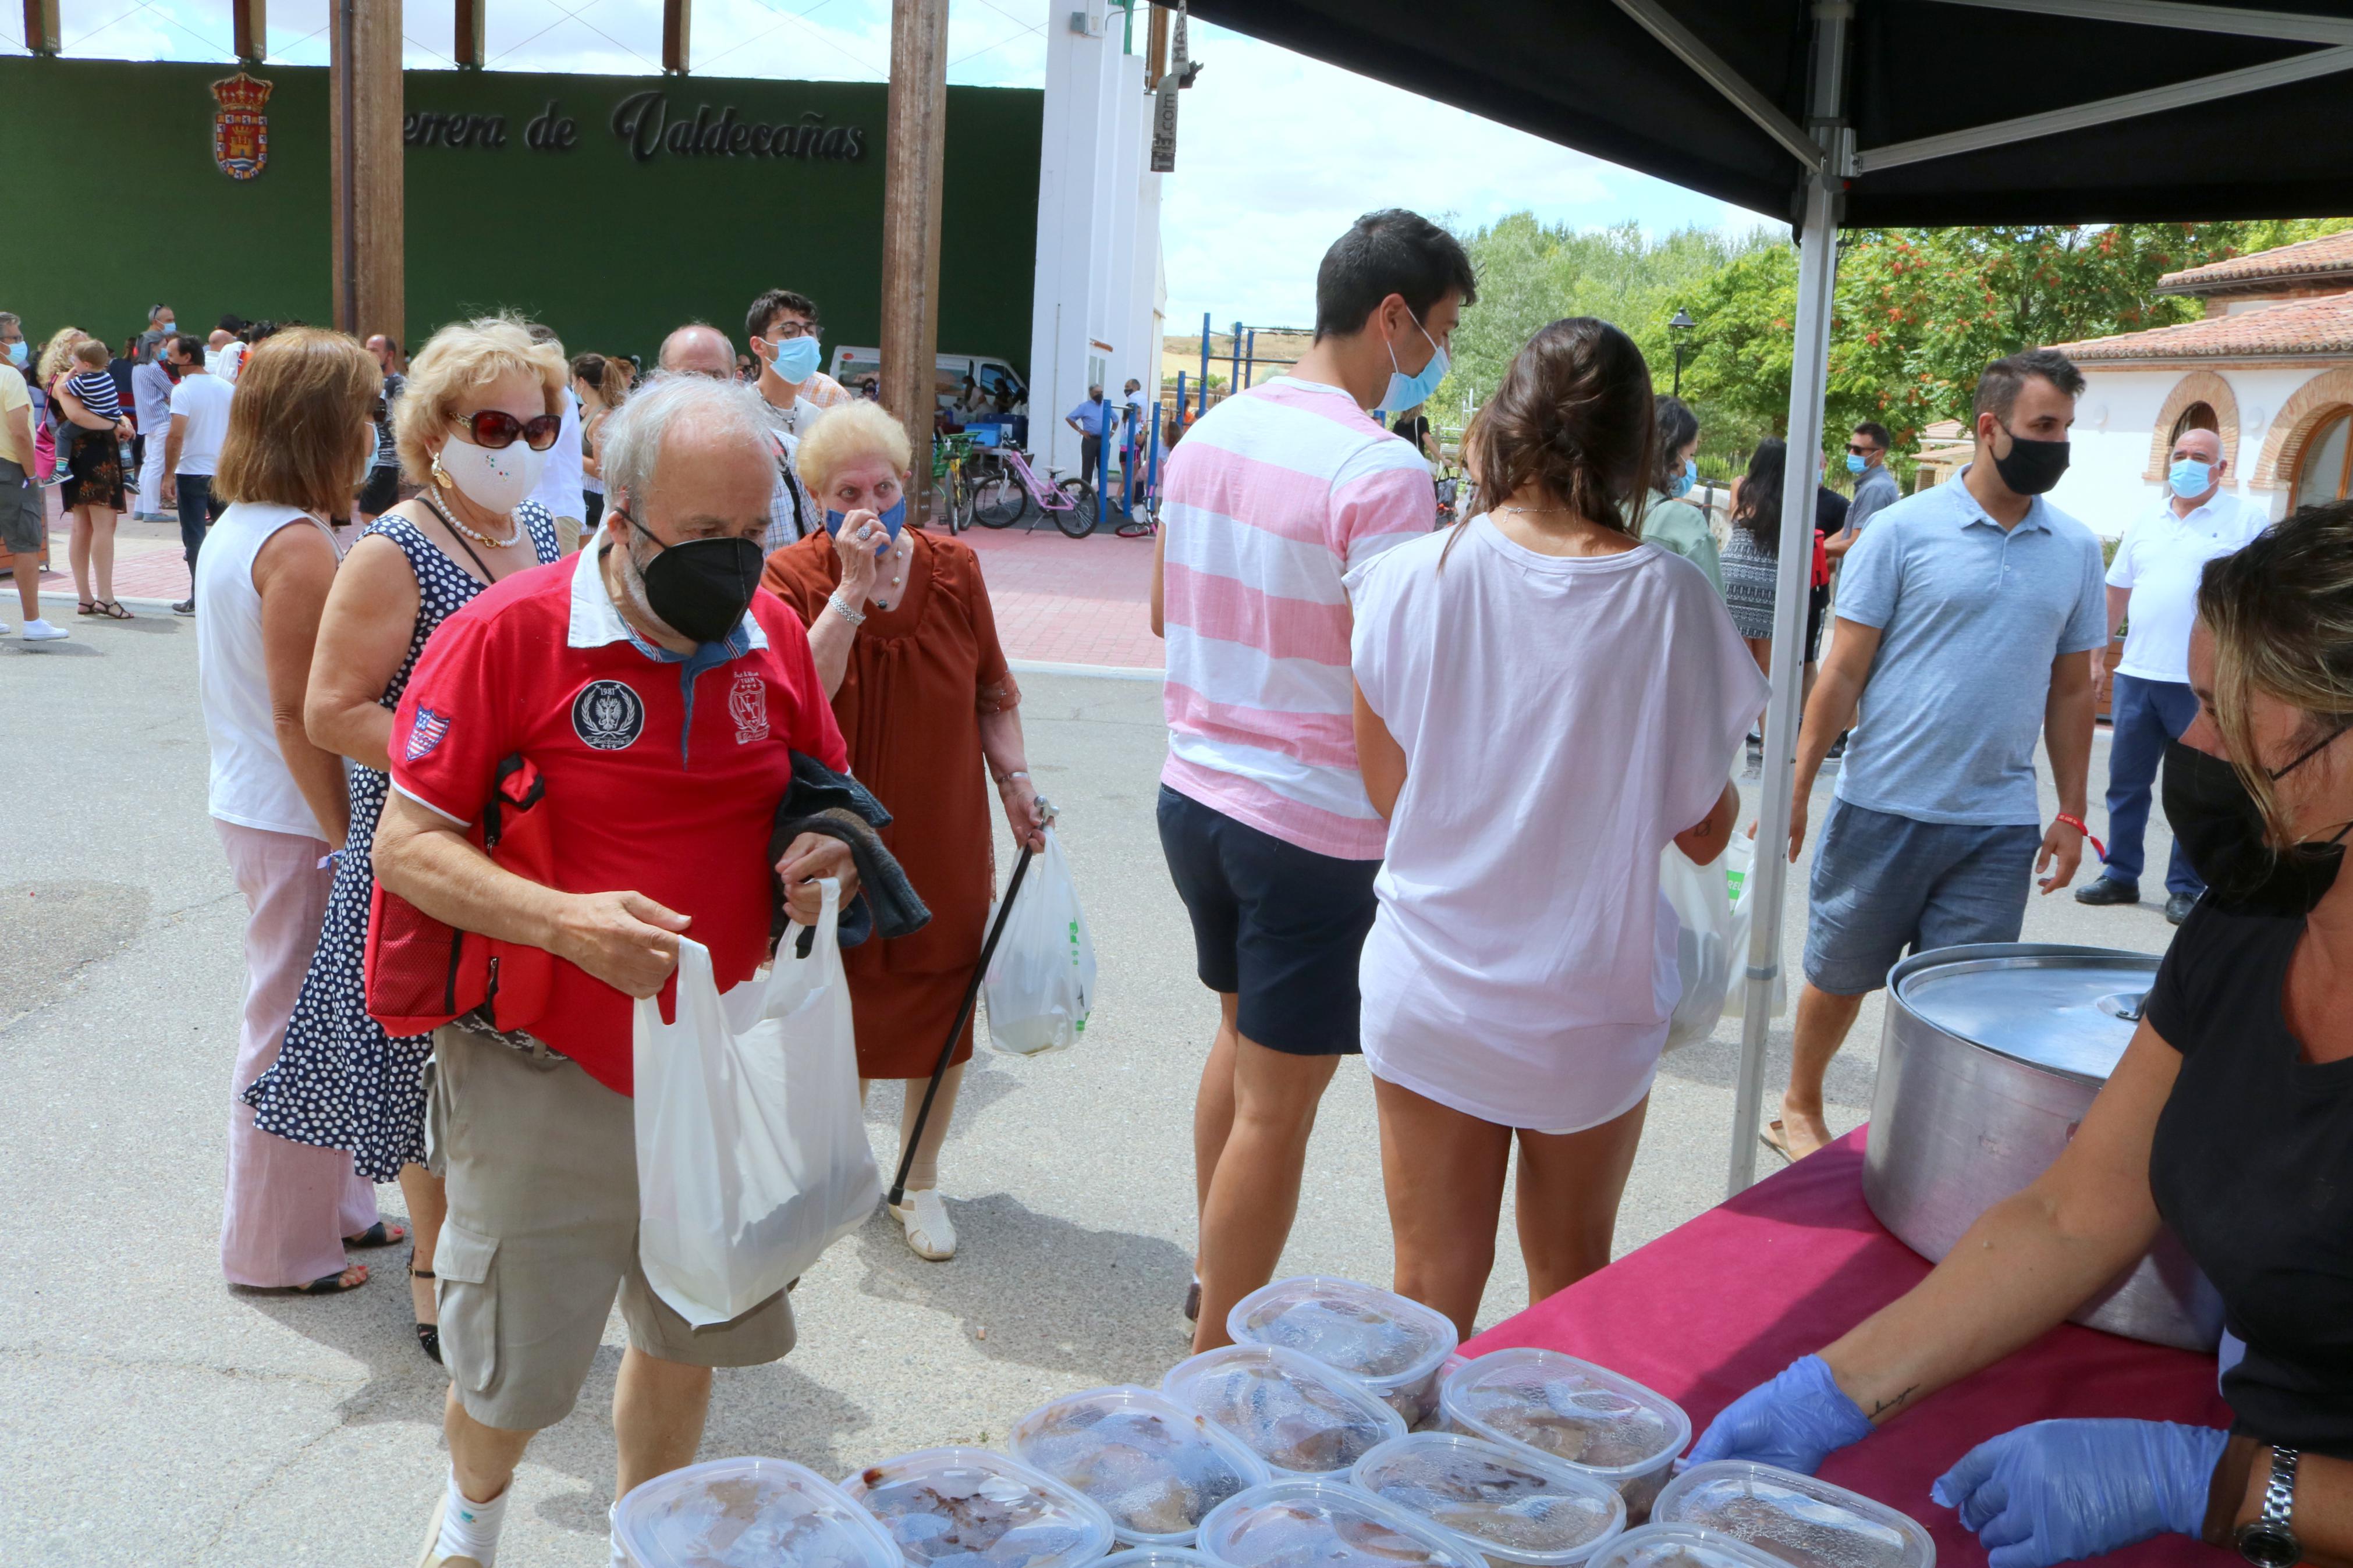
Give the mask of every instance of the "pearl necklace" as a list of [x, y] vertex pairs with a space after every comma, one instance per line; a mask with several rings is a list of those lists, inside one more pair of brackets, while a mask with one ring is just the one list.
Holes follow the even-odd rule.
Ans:
[[428, 508], [448, 526], [459, 534], [489, 548], [506, 548], [514, 545], [522, 536], [522, 525], [516, 520], [507, 538], [500, 539], [473, 529], [458, 520], [450, 510], [445, 508], [429, 490], [421, 495]]

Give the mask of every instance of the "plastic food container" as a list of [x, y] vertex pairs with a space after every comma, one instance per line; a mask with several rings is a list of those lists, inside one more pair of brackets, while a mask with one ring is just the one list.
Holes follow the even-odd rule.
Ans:
[[1380, 1443], [1405, 1434], [1405, 1424], [1395, 1412], [1354, 1380], [1298, 1352], [1261, 1345], [1231, 1345], [1198, 1354], [1178, 1363], [1163, 1377], [1162, 1393], [1226, 1430], [1264, 1462], [1276, 1476], [1338, 1476]]
[[1355, 1378], [1398, 1412], [1409, 1427], [1422, 1421], [1436, 1407], [1438, 1376], [1442, 1363], [1454, 1352], [1460, 1338], [1451, 1321], [1431, 1309], [1390, 1291], [1355, 1281], [1308, 1275], [1273, 1282], [1240, 1300], [1228, 1315], [1228, 1333], [1238, 1343], [1268, 1344], [1298, 1351]]
[[900, 1568], [900, 1552], [880, 1524], [839, 1488], [801, 1466], [777, 1459], [743, 1457], [695, 1465], [649, 1479], [620, 1500], [615, 1517], [615, 1530], [636, 1568]]
[[1481, 1557], [1460, 1542], [1348, 1484], [1333, 1479], [1293, 1478], [1255, 1488], [1220, 1505], [1201, 1523], [1198, 1550], [1229, 1568], [1484, 1568]]
[[1258, 1457], [1222, 1429], [1158, 1393], [1134, 1386], [1113, 1386], [1070, 1395], [1035, 1410], [1016, 1423], [1008, 1445], [1018, 1458], [1090, 1498], [1107, 1511], [1119, 1541], [1134, 1545], [1190, 1546], [1201, 1519], [1225, 1500], [1270, 1479], [1270, 1471]]
[[1630, 1529], [1609, 1542], [1589, 1559], [1586, 1568], [1788, 1568], [1781, 1561], [1736, 1538], [1686, 1523], [1651, 1523]]
[[1689, 1418], [1673, 1402], [1621, 1375], [1556, 1351], [1513, 1347], [1475, 1358], [1447, 1377], [1441, 1384], [1441, 1406], [1452, 1428], [1464, 1434], [1525, 1447], [1597, 1477], [1616, 1488], [1625, 1499], [1630, 1521], [1641, 1521], [1668, 1479], [1668, 1468], [1693, 1436]]
[[1486, 1440], [1426, 1432], [1386, 1442], [1358, 1461], [1350, 1479], [1361, 1489], [1439, 1530], [1451, 1532], [1484, 1555], [1492, 1568], [1566, 1568], [1581, 1563], [1625, 1528], [1626, 1505], [1615, 1488], [1589, 1475]]
[[1665, 1486], [1653, 1506], [1653, 1518], [1661, 1522], [1700, 1526], [1733, 1536], [1798, 1568], [1934, 1568], [1936, 1552], [1932, 1538], [1916, 1521], [1885, 1504], [1809, 1476], [1753, 1462], [1715, 1461], [1692, 1467]]
[[1099, 1506], [1064, 1484], [1011, 1458], [982, 1448], [947, 1447], [917, 1451], [855, 1472], [843, 1481], [843, 1490], [878, 1521], [911, 1568], [952, 1562], [955, 1568], [1079, 1568], [1106, 1554], [1113, 1542], [1111, 1520]]
[[1217, 1568], [1216, 1562], [1191, 1547], [1145, 1546], [1122, 1551], [1097, 1562], [1092, 1568]]

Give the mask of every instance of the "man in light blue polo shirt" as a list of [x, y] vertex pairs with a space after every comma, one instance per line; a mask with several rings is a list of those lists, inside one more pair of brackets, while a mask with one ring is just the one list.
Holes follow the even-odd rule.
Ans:
[[[2059, 352], [2037, 349], [1989, 364], [1976, 387], [1976, 459], [1954, 479], [1884, 508], [1853, 546], [1841, 572], [1835, 641], [1807, 707], [1799, 735], [1790, 858], [1804, 844], [1809, 794], [1833, 738], [1853, 726], [1810, 883], [1810, 921], [1788, 1089], [1765, 1141], [1794, 1158], [1828, 1141], [1822, 1112], [1822, 1078], [1862, 1006], [1905, 951], [2019, 939], [2030, 878], [2040, 871], [2045, 894], [2070, 882], [2080, 862], [2094, 717], [2092, 653], [2105, 644], [2102, 547], [2089, 530], [2041, 500], [2063, 472], [2082, 374]], [[2051, 753], [2061, 810], [2044, 828], [2032, 762], [2038, 733]]]
[[1082, 435], [1082, 481], [1092, 486], [1098, 464], [1103, 464], [1106, 436], [1111, 428], [1112, 409], [1099, 383], [1089, 386], [1087, 399], [1077, 405], [1066, 416], [1066, 424]]

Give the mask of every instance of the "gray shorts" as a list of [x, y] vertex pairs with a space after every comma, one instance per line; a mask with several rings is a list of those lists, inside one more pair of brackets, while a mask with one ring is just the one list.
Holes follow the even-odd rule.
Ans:
[[1936, 824], [1863, 808], [1841, 800], [1833, 805], [1819, 842], [1810, 886], [1810, 921], [1803, 958], [1804, 977], [1822, 992], [1856, 996], [1880, 988], [1907, 946], [1915, 952], [1968, 943], [2017, 942], [2042, 830], [2036, 826]]
[[570, 1059], [518, 1048], [447, 1026], [437, 1031], [428, 1131], [435, 1163], [446, 1175], [448, 1209], [435, 1260], [443, 1352], [458, 1396], [473, 1419], [501, 1429], [533, 1431], [554, 1425], [571, 1411], [597, 1352], [617, 1289], [631, 1346], [662, 1361], [710, 1367], [758, 1365], [784, 1357], [796, 1342], [792, 1311], [782, 1291], [726, 1323], [697, 1330], [653, 1293], [637, 1259], [638, 1215], [632, 1100], [599, 1084]]
[[15, 462], [0, 458], [0, 554], [38, 554], [46, 542], [45, 491]]

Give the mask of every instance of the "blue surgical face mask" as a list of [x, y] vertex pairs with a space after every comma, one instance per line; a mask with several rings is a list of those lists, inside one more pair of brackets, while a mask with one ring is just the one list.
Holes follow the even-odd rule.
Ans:
[[1694, 487], [1696, 480], [1696, 469], [1695, 459], [1686, 459], [1683, 471], [1675, 476], [1667, 485], [1665, 493], [1672, 499], [1680, 499], [1685, 495]]
[[[887, 510], [878, 514], [878, 519], [887, 531], [889, 541], [874, 552], [878, 559], [886, 554], [895, 544], [904, 524], [906, 501], [903, 496]], [[837, 535], [849, 516], [843, 511], [828, 509], [826, 514], [826, 525], [829, 534]]]
[[1845, 456], [1845, 466], [1850, 474], [1858, 476], [1863, 473], [1868, 466], [1866, 458], [1860, 454], [1850, 452]]
[[21, 368], [27, 364], [29, 357], [28, 344], [21, 339], [11, 342], [8, 346], [10, 359], [15, 366]]
[[2189, 499], [2204, 493], [2212, 484], [2212, 468], [2210, 464], [2197, 459], [2185, 458], [2173, 460], [2168, 471], [2168, 485], [2175, 496]]
[[815, 334], [807, 334], [794, 338], [768, 342], [768, 360], [778, 377], [789, 384], [797, 385], [806, 383], [818, 369], [821, 356], [821, 343]]
[[1433, 340], [1417, 320], [1415, 326], [1431, 345], [1432, 354], [1423, 370], [1409, 377], [1398, 367], [1393, 344], [1389, 350], [1393, 369], [1388, 388], [1378, 406], [1382, 411], [1400, 411], [1421, 405], [1435, 392], [1447, 373], [1450, 362], [1447, 351]]

